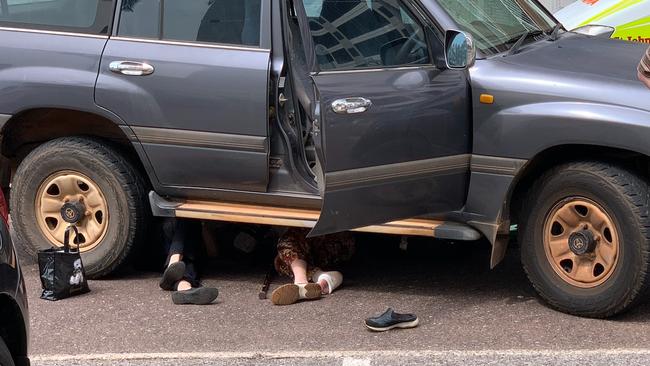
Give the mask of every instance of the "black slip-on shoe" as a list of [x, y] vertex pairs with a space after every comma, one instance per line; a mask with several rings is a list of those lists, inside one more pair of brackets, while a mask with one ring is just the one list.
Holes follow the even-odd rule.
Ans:
[[175, 290], [176, 283], [182, 279], [185, 272], [185, 266], [184, 262], [180, 261], [171, 264], [166, 268], [161, 279], [159, 283], [160, 288], [166, 291], [171, 291]]
[[394, 312], [393, 309], [389, 308], [381, 316], [366, 319], [365, 324], [371, 331], [385, 331], [397, 328], [414, 328], [419, 324], [419, 320], [417, 316], [413, 314], [402, 314]]
[[172, 293], [172, 300], [174, 304], [181, 305], [185, 304], [202, 305], [207, 305], [213, 302], [218, 296], [218, 289], [215, 288], [203, 287], [180, 291], [176, 291]]

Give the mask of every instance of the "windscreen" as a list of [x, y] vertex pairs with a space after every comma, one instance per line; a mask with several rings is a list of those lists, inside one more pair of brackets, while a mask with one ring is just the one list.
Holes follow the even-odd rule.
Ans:
[[438, 2], [456, 22], [462, 30], [469, 33], [473, 36], [477, 49], [487, 56], [507, 51], [520, 37], [528, 32], [549, 32], [555, 27], [556, 23], [536, 2], [528, 0], [438, 0]]

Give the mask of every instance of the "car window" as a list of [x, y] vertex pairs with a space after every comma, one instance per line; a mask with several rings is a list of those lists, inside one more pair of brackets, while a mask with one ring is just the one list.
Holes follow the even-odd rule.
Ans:
[[556, 23], [538, 4], [530, 0], [470, 0], [466, 1], [450, 0], [438, 0], [438, 2], [458, 24], [461, 29], [472, 34], [478, 49], [483, 53], [489, 55], [507, 51], [517, 39], [527, 32], [533, 32], [538, 31], [547, 32], [553, 29]]
[[261, 14], [261, 0], [124, 0], [122, 4], [118, 33], [121, 36], [177, 41], [198, 42], [254, 46], [259, 46], [260, 40]]
[[431, 63], [424, 29], [400, 0], [303, 0], [316, 55], [321, 70], [369, 68], [414, 65]]
[[0, 0], [0, 25], [14, 27], [69, 31], [88, 33], [107, 34], [111, 22], [114, 0]]

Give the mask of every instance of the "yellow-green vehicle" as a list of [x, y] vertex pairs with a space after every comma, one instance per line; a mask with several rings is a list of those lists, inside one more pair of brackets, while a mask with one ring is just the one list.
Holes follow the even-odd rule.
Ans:
[[613, 27], [614, 31], [611, 37], [628, 41], [644, 43], [650, 44], [650, 1], [646, 0], [580, 0], [555, 13], [555, 17], [566, 27], [564, 28], [571, 30], [590, 25], [601, 25]]

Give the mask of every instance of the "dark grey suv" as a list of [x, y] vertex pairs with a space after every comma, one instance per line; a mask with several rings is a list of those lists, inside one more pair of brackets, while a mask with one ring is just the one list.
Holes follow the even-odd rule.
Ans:
[[558, 310], [600, 318], [622, 312], [643, 298], [650, 282], [650, 189], [650, 92], [638, 82], [636, 67], [644, 51], [642, 46], [565, 31], [537, 1], [371, 0], [0, 0], [0, 115], [5, 186], [12, 184], [11, 203], [17, 237], [33, 252], [49, 245], [60, 246], [67, 223], [77, 223], [89, 275], [104, 276], [122, 265], [142, 240], [151, 215], [313, 228], [311, 235], [351, 230], [463, 240], [488, 239], [493, 246], [491, 266], [498, 264], [506, 251], [511, 225], [518, 224], [523, 264], [538, 293]]

